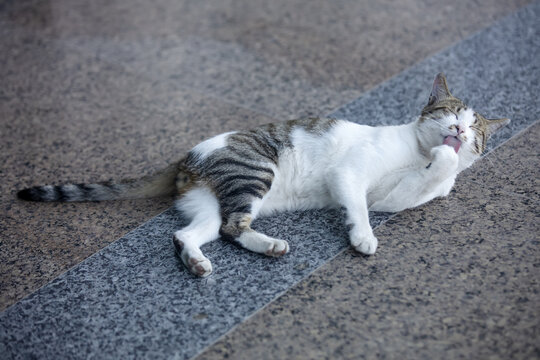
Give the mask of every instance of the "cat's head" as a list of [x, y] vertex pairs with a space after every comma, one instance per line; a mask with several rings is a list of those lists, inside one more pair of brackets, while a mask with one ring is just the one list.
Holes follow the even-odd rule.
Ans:
[[488, 119], [476, 112], [450, 93], [444, 74], [440, 73], [436, 76], [429, 99], [428, 103], [423, 109], [418, 122], [417, 133], [421, 148], [429, 153], [429, 149], [444, 144], [454, 147], [459, 156], [459, 171], [469, 166], [484, 152], [488, 138], [496, 131], [509, 123], [510, 119]]

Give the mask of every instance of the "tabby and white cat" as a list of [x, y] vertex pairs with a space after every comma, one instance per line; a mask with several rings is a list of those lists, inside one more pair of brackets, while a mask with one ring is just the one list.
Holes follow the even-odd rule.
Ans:
[[368, 210], [395, 212], [414, 207], [450, 192], [457, 174], [472, 164], [484, 151], [488, 137], [495, 131], [508, 123], [509, 119], [488, 120], [465, 105], [450, 94], [444, 75], [440, 73], [435, 79], [428, 103], [417, 120], [400, 126], [371, 127], [342, 120], [311, 118], [264, 125], [249, 131], [228, 132], [214, 137], [195, 146], [183, 159], [157, 174], [137, 180], [124, 181], [117, 184], [75, 184], [35, 187], [17, 192], [20, 199], [36, 201], [89, 201], [149, 197], [179, 192], [178, 208], [191, 220], [190, 224], [173, 235], [173, 242], [182, 261], [193, 274], [206, 277], [212, 270], [211, 263], [200, 250], [200, 246], [220, 237], [231, 240], [252, 251], [270, 256], [282, 256], [290, 250], [286, 241], [269, 237], [251, 229], [250, 224], [256, 217], [280, 211], [329, 207], [345, 207], [347, 214], [347, 222], [350, 226], [350, 244], [362, 254], [374, 254], [378, 243], [369, 224]]

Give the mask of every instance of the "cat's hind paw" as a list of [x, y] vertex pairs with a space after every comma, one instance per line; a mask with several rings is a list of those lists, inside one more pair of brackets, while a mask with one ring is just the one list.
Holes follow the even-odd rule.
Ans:
[[212, 266], [210, 261], [206, 257], [202, 256], [203, 257], [191, 257], [187, 258], [187, 260], [185, 264], [188, 268], [190, 272], [197, 276], [204, 277], [209, 276], [212, 272]]
[[284, 255], [289, 251], [289, 246], [287, 242], [283, 240], [276, 239], [272, 239], [270, 248], [269, 249], [265, 251], [265, 255], [276, 257]]
[[355, 250], [363, 254], [368, 255], [373, 255], [376, 251], [378, 245], [378, 241], [375, 236], [371, 235], [372, 236], [351, 236], [351, 244]]
[[184, 243], [176, 234], [173, 238], [173, 243], [175, 247], [176, 252], [184, 264], [188, 269], [191, 273], [197, 276], [204, 277], [209, 276], [212, 272], [212, 266], [210, 260], [205, 257], [199, 249], [186, 248]]

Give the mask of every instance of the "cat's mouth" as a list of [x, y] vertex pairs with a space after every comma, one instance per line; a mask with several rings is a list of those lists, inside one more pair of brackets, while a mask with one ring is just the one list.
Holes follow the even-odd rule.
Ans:
[[458, 152], [462, 143], [456, 136], [446, 136], [444, 139], [443, 144], [453, 147], [456, 153]]

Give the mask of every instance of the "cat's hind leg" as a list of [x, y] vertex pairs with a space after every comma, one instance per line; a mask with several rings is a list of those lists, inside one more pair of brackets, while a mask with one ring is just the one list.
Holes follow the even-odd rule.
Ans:
[[222, 218], [220, 232], [223, 239], [230, 240], [251, 251], [275, 257], [283, 255], [289, 251], [288, 243], [284, 240], [276, 239], [255, 231], [251, 227], [251, 223], [256, 217], [264, 202], [264, 197], [270, 189], [274, 174], [273, 170], [260, 164], [254, 165], [241, 162], [229, 170], [228, 181], [221, 181], [215, 190], [218, 195]]
[[212, 271], [212, 266], [210, 260], [204, 256], [200, 248], [203, 245], [218, 238], [221, 224], [220, 208], [218, 201], [213, 193], [207, 187], [197, 187], [186, 192], [178, 202], [177, 207], [188, 217], [192, 219], [189, 225], [176, 232], [173, 237], [173, 241], [176, 251], [185, 265], [191, 273], [203, 277], [210, 275]]
[[253, 230], [250, 226], [252, 219], [251, 214], [246, 212], [236, 212], [226, 216], [220, 230], [222, 237], [235, 242], [246, 249], [251, 251], [269, 256], [277, 257], [286, 254], [289, 250], [289, 246], [287, 242], [283, 240], [273, 238]]

